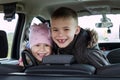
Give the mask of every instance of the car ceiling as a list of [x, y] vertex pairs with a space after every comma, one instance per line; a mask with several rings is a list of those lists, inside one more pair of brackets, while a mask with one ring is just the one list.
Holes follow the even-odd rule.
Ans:
[[103, 14], [112, 13], [117, 14], [115, 13], [120, 13], [120, 0], [0, 0], [0, 4], [15, 2], [18, 2], [16, 3], [21, 4], [24, 9], [20, 10], [22, 11], [30, 14], [28, 14], [29, 16], [34, 15], [39, 15], [49, 18], [51, 13], [57, 8], [62, 6], [69, 7], [73, 9], [77, 12], [79, 16], [87, 15], [98, 14]]

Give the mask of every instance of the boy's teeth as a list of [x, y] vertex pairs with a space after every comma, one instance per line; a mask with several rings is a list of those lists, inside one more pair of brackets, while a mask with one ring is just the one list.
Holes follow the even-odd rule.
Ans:
[[66, 41], [64, 39], [60, 39], [62, 40], [60, 40], [58, 41], [62, 43]]

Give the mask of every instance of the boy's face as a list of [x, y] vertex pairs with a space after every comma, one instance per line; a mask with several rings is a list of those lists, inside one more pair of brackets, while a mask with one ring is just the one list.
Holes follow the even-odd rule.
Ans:
[[33, 55], [38, 61], [42, 61], [43, 57], [46, 56], [50, 55], [51, 53], [51, 46], [47, 44], [43, 43], [38, 43], [40, 44], [37, 44], [31, 47], [31, 50]]
[[64, 18], [59, 18], [57, 19], [52, 19], [51, 22], [51, 26], [52, 38], [55, 43], [61, 48], [65, 48], [66, 47], [71, 43], [74, 38], [74, 35], [79, 33], [80, 31], [80, 27], [77, 26], [75, 20], [72, 18], [66, 18], [68, 19]]

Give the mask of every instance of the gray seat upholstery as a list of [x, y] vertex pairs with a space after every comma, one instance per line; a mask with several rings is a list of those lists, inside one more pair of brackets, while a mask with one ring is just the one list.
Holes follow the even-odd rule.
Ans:
[[114, 49], [109, 52], [107, 56], [108, 59], [110, 63], [120, 63], [120, 48], [116, 48], [118, 49]]
[[98, 75], [105, 76], [118, 77], [120, 76], [120, 64], [110, 64], [112, 65], [107, 65], [102, 67], [98, 69], [97, 68], [96, 74]]
[[51, 74], [60, 75], [92, 75], [94, 74], [96, 69], [95, 68], [95, 67], [90, 65], [84, 64], [77, 64], [74, 62], [73, 55], [49, 55], [51, 56], [47, 56], [43, 58], [43, 62], [37, 66], [30, 67], [25, 70], [25, 73], [32, 74], [49, 74], [53, 75]]
[[6, 32], [2, 30], [0, 30], [0, 58], [6, 58], [8, 53], [8, 44]]

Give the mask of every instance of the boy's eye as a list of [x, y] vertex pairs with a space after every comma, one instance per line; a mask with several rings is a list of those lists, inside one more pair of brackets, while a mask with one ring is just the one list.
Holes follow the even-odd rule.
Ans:
[[57, 29], [53, 29], [52, 31], [59, 31]]
[[63, 30], [68, 31], [70, 29], [65, 29]]
[[45, 44], [45, 46], [50, 46], [47, 44]]

